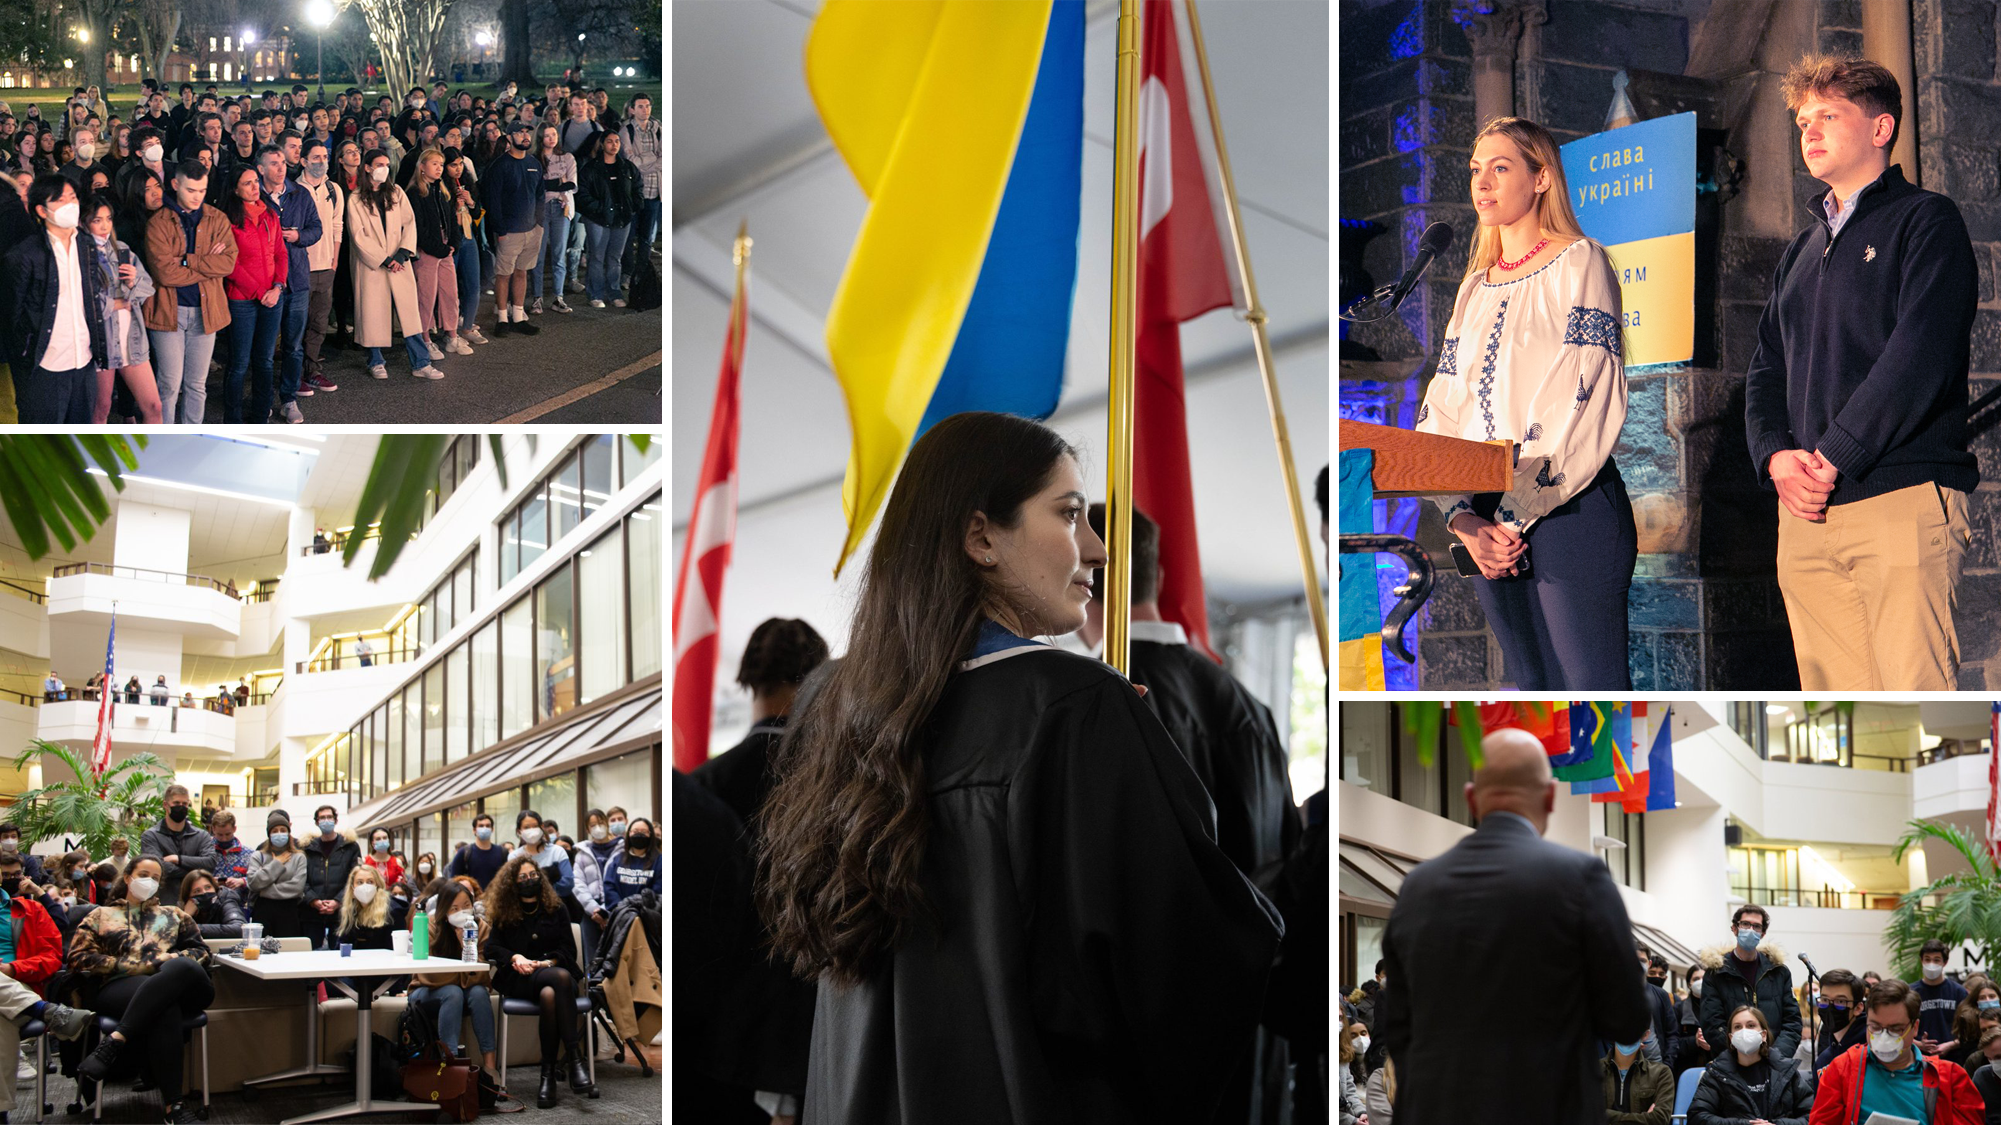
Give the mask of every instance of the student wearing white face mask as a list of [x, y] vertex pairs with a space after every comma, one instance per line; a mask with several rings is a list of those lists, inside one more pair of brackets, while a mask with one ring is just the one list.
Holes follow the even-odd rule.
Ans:
[[535, 811], [525, 809], [516, 815], [516, 832], [519, 843], [509, 854], [508, 860], [533, 857], [559, 899], [573, 892], [574, 886], [573, 868], [567, 851], [551, 839], [546, 838], [541, 818]]
[[103, 367], [107, 349], [101, 320], [94, 315], [97, 305], [97, 280], [85, 267], [77, 230], [81, 213], [79, 194], [68, 179], [44, 174], [30, 185], [27, 200], [30, 212], [42, 225], [42, 234], [21, 239], [0, 262], [0, 340], [13, 380], [20, 423], [89, 424], [94, 410], [97, 371]]
[[594, 963], [597, 943], [603, 928], [609, 921], [609, 906], [604, 902], [603, 875], [610, 863], [622, 850], [622, 842], [610, 833], [606, 812], [593, 808], [586, 812], [586, 838], [576, 850], [572, 858], [574, 877], [574, 898], [584, 914], [580, 924], [585, 967]]
[[1815, 1121], [1840, 1123], [1865, 1122], [1876, 1114], [1919, 1121], [1924, 1125], [1976, 1125], [1985, 1118], [1982, 1097], [1963, 1068], [1939, 1063], [1918, 1050], [1920, 1003], [1917, 993], [1902, 981], [1885, 978], [1869, 989], [1862, 1006], [1867, 1021], [1865, 1042], [1842, 1053], [1820, 1071], [1813, 1114]]
[[365, 155], [357, 188], [348, 201], [344, 227], [351, 237], [351, 262], [356, 312], [355, 343], [368, 349], [369, 374], [376, 379], [389, 378], [382, 350], [391, 346], [399, 328], [414, 377], [440, 380], [444, 374], [433, 366], [425, 342], [414, 264], [417, 258], [416, 219], [410, 202], [403, 190], [390, 181], [390, 156], [378, 150]]
[[390, 898], [389, 887], [380, 869], [364, 864], [355, 867], [350, 873], [341, 903], [334, 944], [347, 944], [356, 949], [392, 949], [391, 933], [394, 927], [390, 915]]
[[[497, 1063], [494, 1009], [484, 973], [448, 973], [414, 975], [408, 1003], [436, 1013], [437, 1036], [456, 1056], [461, 1045], [463, 1018], [470, 1013], [485, 1070], [498, 1082], [505, 1078]], [[431, 957], [467, 961], [463, 935], [468, 926], [474, 927], [477, 945], [484, 946], [488, 928], [475, 914], [476, 893], [461, 880], [437, 880], [435, 892], [442, 904], [428, 912]]]
[[163, 868], [154, 856], [134, 858], [121, 882], [122, 901], [95, 909], [76, 926], [65, 961], [79, 1005], [121, 1021], [82, 1062], [79, 1074], [100, 1085], [111, 1076], [142, 1071], [160, 1091], [168, 1122], [195, 1122], [194, 1108], [183, 1100], [184, 1050], [183, 1021], [207, 1009], [216, 994], [209, 974], [210, 952], [191, 916], [158, 901]]
[[1697, 1087], [1687, 1115], [1690, 1125], [1729, 1125], [1736, 1122], [1762, 1122], [1766, 1125], [1806, 1125], [1815, 1098], [1809, 1077], [1796, 1060], [1772, 1050], [1770, 1027], [1764, 1012], [1754, 1005], [1736, 1007], [1729, 1018], [1730, 1049], [1709, 1064]]

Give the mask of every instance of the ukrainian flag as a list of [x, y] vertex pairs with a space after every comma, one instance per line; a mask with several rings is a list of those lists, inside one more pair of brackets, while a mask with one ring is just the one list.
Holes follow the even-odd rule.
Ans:
[[828, 0], [813, 24], [805, 52], [806, 80], [829, 136], [871, 202], [827, 318], [827, 346], [847, 403], [853, 440], [842, 498], [850, 529], [836, 571], [863, 539], [912, 441], [939, 418], [972, 409], [1048, 417], [1060, 397], [1076, 269], [1081, 187], [1084, 20], [1081, 0]]

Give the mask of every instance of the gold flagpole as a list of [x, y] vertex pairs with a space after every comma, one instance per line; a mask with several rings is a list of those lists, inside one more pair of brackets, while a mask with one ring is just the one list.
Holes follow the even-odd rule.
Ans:
[[1103, 660], [1123, 675], [1129, 675], [1129, 631], [1131, 596], [1131, 566], [1133, 402], [1136, 362], [1136, 339], [1138, 171], [1137, 104], [1140, 65], [1138, 0], [1120, 0], [1117, 46], [1117, 82], [1114, 173], [1113, 263], [1110, 322], [1109, 419], [1106, 506], [1108, 561], [1105, 568]]
[[747, 321], [747, 298], [745, 292], [745, 276], [753, 242], [747, 233], [747, 217], [740, 220], [739, 231], [733, 243], [733, 260], [735, 267], [735, 291], [733, 297], [732, 335], [731, 346], [734, 357], [734, 364], [740, 371], [743, 343], [746, 333], [739, 329], [737, 325], [739, 311], [742, 320]]
[[1257, 294], [1198, 15], [1195, 0], [1185, 0], [1190, 33], [1203, 88], [1230, 227], [1231, 240], [1248, 307], [1246, 316], [1253, 333], [1255, 349], [1266, 396], [1310, 611], [1325, 669], [1329, 667], [1329, 642], [1325, 603], [1314, 559], [1286, 421], [1267, 332], [1267, 318]]

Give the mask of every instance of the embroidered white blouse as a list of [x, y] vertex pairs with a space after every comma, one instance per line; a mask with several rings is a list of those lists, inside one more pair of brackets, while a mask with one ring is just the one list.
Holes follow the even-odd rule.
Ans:
[[[1419, 408], [1417, 430], [1478, 441], [1507, 439], [1519, 445], [1513, 485], [1500, 502], [1494, 518], [1520, 534], [1591, 484], [1617, 443], [1627, 410], [1620, 292], [1611, 263], [1600, 245], [1581, 238], [1526, 276], [1501, 283], [1488, 283], [1485, 273], [1469, 276], [1460, 288], [1435, 375]], [[1471, 508], [1471, 495], [1438, 497], [1446, 521]]]

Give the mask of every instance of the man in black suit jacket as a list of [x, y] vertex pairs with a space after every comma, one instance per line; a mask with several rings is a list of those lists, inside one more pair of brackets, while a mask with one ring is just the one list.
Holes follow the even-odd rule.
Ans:
[[[1483, 739], [1484, 763], [1464, 792], [1478, 829], [1448, 851], [1411, 871], [1385, 931], [1386, 977], [1375, 1030], [1397, 1068], [1396, 1125], [1457, 1125], [1469, 1121], [1531, 1125], [1598, 1125], [1605, 1120], [1600, 1063], [1603, 1042], [1637, 1043], [1647, 1034], [1651, 1016], [1627, 914], [1605, 865], [1593, 856], [1541, 840], [1557, 795], [1545, 749], [1526, 731], [1507, 728]], [[1513, 1013], [1507, 1035], [1494, 1036], [1482, 1021], [1494, 1013]]]

